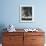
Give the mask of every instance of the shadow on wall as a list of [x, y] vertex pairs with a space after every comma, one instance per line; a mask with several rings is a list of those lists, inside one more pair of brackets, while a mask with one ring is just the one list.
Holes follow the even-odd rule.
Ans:
[[0, 43], [2, 43], [2, 38], [3, 34], [1, 34], [7, 30], [4, 31], [3, 29], [7, 27], [3, 24], [0, 24]]

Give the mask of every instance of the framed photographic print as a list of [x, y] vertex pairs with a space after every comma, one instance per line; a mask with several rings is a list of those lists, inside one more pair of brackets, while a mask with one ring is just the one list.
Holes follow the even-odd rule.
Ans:
[[20, 22], [33, 22], [34, 20], [34, 7], [31, 5], [20, 5]]

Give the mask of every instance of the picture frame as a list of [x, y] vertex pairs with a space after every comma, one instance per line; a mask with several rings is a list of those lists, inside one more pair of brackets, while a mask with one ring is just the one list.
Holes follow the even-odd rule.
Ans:
[[20, 5], [20, 22], [33, 22], [34, 20], [34, 6], [32, 5]]

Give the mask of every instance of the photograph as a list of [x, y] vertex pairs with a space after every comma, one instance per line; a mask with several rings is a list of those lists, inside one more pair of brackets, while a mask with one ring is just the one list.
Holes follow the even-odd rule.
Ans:
[[32, 5], [21, 5], [20, 8], [20, 22], [32, 22], [33, 20], [33, 16], [34, 12], [33, 14], [33, 9]]

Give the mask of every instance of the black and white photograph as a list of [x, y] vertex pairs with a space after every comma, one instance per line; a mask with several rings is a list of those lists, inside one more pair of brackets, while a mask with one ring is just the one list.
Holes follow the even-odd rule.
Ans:
[[20, 22], [32, 22], [33, 20], [33, 15], [34, 17], [33, 13], [34, 15], [33, 11], [34, 13], [32, 5], [21, 5], [20, 8]]

